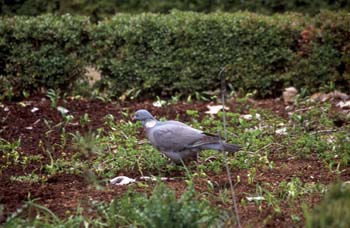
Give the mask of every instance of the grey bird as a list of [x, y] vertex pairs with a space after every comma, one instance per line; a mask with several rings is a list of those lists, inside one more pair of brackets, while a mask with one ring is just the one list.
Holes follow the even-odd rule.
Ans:
[[163, 154], [172, 160], [173, 162], [178, 163], [196, 158], [201, 150], [213, 150], [226, 151], [232, 153], [239, 151], [242, 146], [227, 143], [222, 141], [219, 136], [207, 133], [189, 126], [179, 121], [157, 121], [146, 109], [142, 109], [135, 112], [133, 119], [141, 121], [142, 124], [146, 132], [146, 136], [152, 145]]

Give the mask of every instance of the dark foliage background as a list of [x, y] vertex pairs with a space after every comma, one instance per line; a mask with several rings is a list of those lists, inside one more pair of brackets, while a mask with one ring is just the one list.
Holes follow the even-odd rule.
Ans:
[[93, 21], [122, 12], [131, 13], [149, 12], [164, 13], [168, 13], [173, 9], [184, 11], [209, 12], [221, 11], [224, 12], [234, 12], [240, 10], [246, 10], [264, 14], [281, 13], [289, 11], [299, 12], [311, 15], [319, 13], [321, 9], [334, 10], [350, 10], [350, 1], [346, 0], [243, 0], [154, 0], [119, 0], [117, 1], [107, 0], [21, 0], [0, 0], [0, 14], [5, 15], [19, 15], [36, 16], [45, 13], [53, 13], [62, 14], [69, 13], [90, 16]]

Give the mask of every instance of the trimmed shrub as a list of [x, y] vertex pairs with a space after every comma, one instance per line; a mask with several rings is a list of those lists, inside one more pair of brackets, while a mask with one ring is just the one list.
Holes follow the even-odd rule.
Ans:
[[158, 14], [120, 14], [96, 24], [90, 24], [87, 17], [59, 16], [48, 15], [37, 17], [23, 17], [5, 18], [0, 21], [0, 92], [4, 93], [8, 87], [13, 87], [14, 92], [33, 91], [43, 88], [62, 89], [71, 87], [82, 75], [87, 64], [95, 65], [102, 73], [101, 87], [116, 97], [123, 96], [146, 96], [150, 97], [180, 95], [187, 96], [196, 92], [208, 92], [217, 90], [221, 84], [217, 74], [224, 66], [226, 70], [225, 75], [228, 86], [233, 89], [245, 92], [256, 91], [257, 96], [279, 96], [285, 86], [293, 86], [306, 89], [310, 92], [330, 89], [334, 85], [339, 89], [349, 91], [350, 84], [350, 14], [345, 12], [336, 13], [325, 11], [312, 18], [298, 14], [289, 14], [266, 16], [244, 12], [231, 14], [225, 13], [206, 14], [176, 11], [166, 15]]
[[30, 92], [41, 88], [66, 89], [70, 87], [77, 79], [81, 77], [84, 70], [84, 46], [87, 45], [88, 38], [86, 29], [89, 24], [88, 19], [84, 17], [75, 17], [68, 15], [59, 16], [47, 15], [36, 17], [23, 17], [3, 18], [0, 22], [0, 54], [1, 58], [0, 65], [0, 76], [12, 86], [15, 94], [25, 90]]
[[335, 80], [340, 84], [344, 84], [346, 89], [350, 89], [350, 13], [343, 12], [333, 13], [328, 11], [324, 11], [316, 16], [316, 27], [319, 27], [321, 32], [321, 36], [319, 37], [321, 45], [331, 48], [333, 53], [332, 59], [333, 65], [336, 69], [337, 72]]
[[[92, 47], [95, 52], [92, 56], [94, 61], [105, 77], [105, 86], [117, 96], [125, 93], [156, 95], [190, 94], [196, 91], [200, 92], [218, 89], [220, 83], [217, 75], [222, 67], [226, 67], [226, 80], [235, 90], [252, 91], [256, 90], [259, 96], [275, 96], [280, 94], [284, 86], [307, 87], [311, 92], [336, 81], [342, 89], [348, 89], [348, 77], [349, 71], [345, 49], [348, 44], [347, 34], [341, 32], [334, 34], [339, 41], [335, 42], [331, 37], [334, 32], [328, 28], [335, 23], [337, 30], [346, 30], [350, 17], [349, 13], [337, 14], [328, 12], [320, 14], [314, 19], [295, 14], [265, 16], [249, 13], [224, 14], [220, 13], [206, 15], [197, 13], [174, 12], [169, 15], [150, 14], [132, 15], [118, 15], [111, 19], [102, 22], [91, 29]], [[324, 17], [329, 17], [329, 26], [316, 23]], [[337, 19], [342, 16], [342, 22]]]
[[243, 79], [237, 80], [236, 74], [228, 76], [228, 82], [233, 84], [235, 88], [244, 88], [248, 90], [254, 87], [260, 88], [266, 85], [259, 85], [257, 79], [262, 76], [271, 77], [271, 70], [266, 69], [265, 57], [270, 56], [279, 59], [293, 58], [293, 53], [288, 51], [293, 45], [293, 36], [297, 36], [298, 32], [285, 29], [273, 24], [271, 18], [248, 13], [230, 14], [216, 14], [206, 15], [195, 13], [187, 13], [175, 12], [169, 15], [145, 14], [135, 16], [125, 15], [119, 15], [96, 26], [92, 32], [92, 47], [99, 54], [94, 56], [94, 61], [108, 81], [110, 90], [117, 95], [129, 90], [138, 88], [145, 94], [171, 95], [176, 93], [183, 94], [190, 94], [194, 91], [201, 91], [214, 90], [218, 88], [219, 82], [217, 75], [222, 67], [231, 65], [242, 74]]

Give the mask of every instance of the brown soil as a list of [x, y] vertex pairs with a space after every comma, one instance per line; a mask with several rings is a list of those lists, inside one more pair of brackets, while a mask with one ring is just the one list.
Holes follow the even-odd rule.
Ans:
[[[78, 205], [88, 207], [91, 199], [109, 201], [116, 197], [122, 197], [130, 187], [139, 192], [151, 192], [154, 185], [150, 183], [149, 188], [134, 186], [114, 186], [107, 183], [102, 183], [102, 189], [97, 189], [89, 184], [83, 176], [71, 174], [58, 174], [50, 178], [44, 183], [34, 183], [11, 181], [9, 177], [43, 172], [37, 163], [31, 163], [24, 169], [18, 164], [0, 171], [0, 205], [4, 205], [4, 213], [0, 219], [0, 224], [12, 213], [22, 206], [29, 199], [38, 199], [37, 202], [47, 207], [62, 218], [75, 212]], [[49, 156], [38, 147], [40, 141], [50, 140], [51, 145], [60, 142], [59, 128], [54, 128], [49, 140], [45, 137], [48, 127], [43, 120], [51, 121], [51, 127], [63, 121], [61, 114], [55, 109], [50, 107], [50, 101], [42, 95], [36, 95], [22, 102], [4, 102], [0, 110], [0, 137], [12, 142], [20, 138], [21, 142], [20, 151], [21, 155], [41, 155], [41, 162], [46, 164], [50, 161]], [[148, 109], [156, 116], [171, 119], [178, 117], [183, 121], [189, 121], [190, 117], [186, 116], [186, 110], [191, 109], [204, 113], [207, 109], [208, 102], [194, 102], [190, 103], [182, 102], [162, 108], [154, 107], [151, 101], [122, 103], [112, 102], [107, 103], [97, 100], [80, 100], [68, 99], [64, 101], [60, 100], [59, 104], [67, 108], [77, 124], [68, 125], [66, 131], [74, 133], [78, 131], [82, 133], [93, 130], [103, 126], [104, 118], [107, 114], [112, 114], [117, 121], [125, 117], [122, 112], [132, 113], [136, 110], [142, 108]], [[315, 157], [293, 159], [289, 157], [282, 157], [272, 152], [269, 159], [275, 163], [275, 168], [271, 170], [267, 168], [257, 168], [255, 183], [265, 182], [270, 183], [270, 191], [282, 181], [288, 181], [297, 176], [304, 182], [310, 182], [328, 184], [334, 182], [338, 179], [349, 179], [349, 172], [343, 172], [340, 176], [329, 172], [323, 163]], [[274, 213], [272, 208], [264, 202], [260, 212], [257, 205], [249, 202], [246, 206], [239, 205], [239, 212], [243, 226], [272, 227], [290, 227], [293, 223], [290, 215], [297, 215], [303, 219], [301, 207], [303, 203], [311, 207], [319, 202], [322, 196], [318, 194], [304, 196], [298, 205], [290, 205], [287, 201], [282, 203], [280, 214]], [[231, 111], [237, 111], [244, 113], [251, 108], [257, 109], [261, 108], [269, 110], [286, 119], [287, 115], [283, 101], [272, 100], [251, 101], [244, 105], [231, 101], [227, 101]], [[256, 183], [248, 184], [247, 175], [247, 170], [231, 170], [235, 181], [238, 174], [242, 180], [234, 186], [238, 203], [249, 194], [255, 195]], [[225, 171], [220, 174], [208, 173], [208, 177], [214, 184], [214, 194], [218, 195], [220, 190], [230, 187]], [[186, 189], [186, 184], [182, 179], [169, 181], [168, 185], [180, 194]], [[53, 148], [52, 153], [53, 157], [71, 156], [74, 151], [68, 146], [64, 150], [66, 155], [62, 154], [62, 150]], [[197, 178], [195, 187], [200, 192], [208, 192], [207, 180]], [[83, 128], [79, 123], [79, 118], [88, 112], [91, 122]], [[230, 209], [231, 203], [212, 202], [218, 206]], [[4, 164], [3, 151], [0, 151], [0, 165]], [[33, 107], [40, 108], [35, 112], [30, 112]], [[185, 176], [185, 173], [177, 173], [176, 176]], [[138, 178], [132, 174], [124, 174], [128, 176]]]

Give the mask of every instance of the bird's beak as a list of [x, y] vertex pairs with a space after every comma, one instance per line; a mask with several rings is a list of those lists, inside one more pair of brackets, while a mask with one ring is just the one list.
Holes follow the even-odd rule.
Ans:
[[132, 121], [136, 121], [136, 117], [134, 116], [132, 116]]

